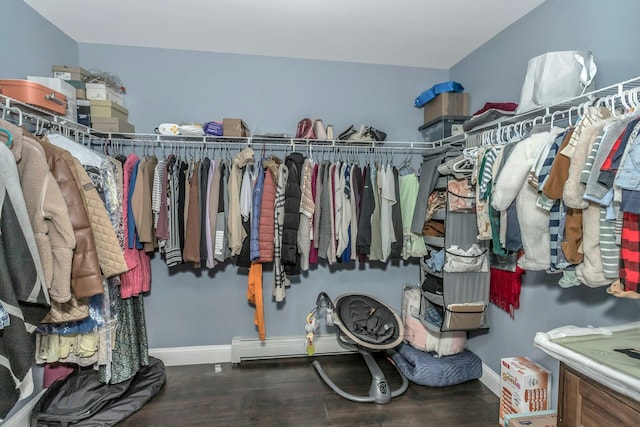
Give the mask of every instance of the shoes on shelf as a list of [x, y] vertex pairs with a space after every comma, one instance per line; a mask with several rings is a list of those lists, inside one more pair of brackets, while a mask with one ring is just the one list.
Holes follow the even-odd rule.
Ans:
[[298, 124], [295, 138], [300, 139], [316, 139], [314, 131], [314, 125], [313, 121], [309, 118], [303, 118]]
[[313, 127], [314, 135], [315, 133], [315, 138], [319, 140], [324, 140], [328, 139], [326, 130], [323, 122], [322, 119], [316, 119], [314, 122]]

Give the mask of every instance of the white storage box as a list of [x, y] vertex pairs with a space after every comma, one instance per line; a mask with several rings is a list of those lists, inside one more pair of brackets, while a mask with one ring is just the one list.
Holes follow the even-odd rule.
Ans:
[[124, 107], [125, 105], [125, 99], [123, 94], [117, 92], [113, 89], [109, 87], [104, 84], [98, 83], [86, 83], [86, 95], [87, 99], [92, 100], [105, 100], [112, 101]]
[[53, 90], [61, 93], [65, 95], [67, 99], [66, 113], [65, 117], [73, 121], [77, 121], [76, 90], [75, 88], [64, 80], [59, 78], [36, 76], [27, 76], [27, 80], [41, 84]]

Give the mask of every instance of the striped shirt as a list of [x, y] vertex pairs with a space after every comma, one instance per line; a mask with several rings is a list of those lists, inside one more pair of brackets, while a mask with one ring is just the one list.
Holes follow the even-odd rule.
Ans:
[[162, 185], [163, 179], [166, 179], [166, 160], [160, 159], [157, 164], [154, 171], [153, 183], [152, 192], [152, 203], [153, 221], [154, 229], [158, 228], [159, 213], [160, 213], [162, 193]]
[[281, 254], [283, 230], [284, 219], [285, 213], [284, 209], [285, 201], [285, 190], [288, 177], [288, 167], [281, 163], [278, 172], [278, 176], [276, 186], [275, 211], [274, 222], [274, 255], [273, 259], [274, 265], [274, 279], [273, 292], [276, 302], [280, 302], [284, 300], [285, 296], [285, 287], [288, 281], [281, 260]]
[[169, 237], [165, 245], [165, 261], [168, 267], [175, 266], [183, 262], [179, 234], [178, 197], [179, 199], [179, 186], [180, 166], [182, 162], [178, 159], [174, 159], [169, 163], [168, 168], [169, 180], [168, 193], [169, 203], [168, 201], [169, 211], [168, 219], [169, 227]]

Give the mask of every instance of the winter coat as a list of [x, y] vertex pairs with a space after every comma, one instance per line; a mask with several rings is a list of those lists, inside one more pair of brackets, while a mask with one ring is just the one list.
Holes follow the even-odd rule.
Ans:
[[261, 209], [263, 195], [263, 191], [265, 179], [265, 171], [263, 167], [263, 163], [261, 160], [258, 167], [256, 182], [253, 190], [252, 197], [251, 222], [250, 245], [250, 261], [257, 261], [260, 257], [259, 232]]
[[282, 246], [282, 262], [285, 272], [289, 275], [293, 275], [300, 274], [300, 256], [297, 249], [297, 235], [300, 221], [301, 181], [303, 170], [304, 157], [301, 153], [293, 152], [286, 158], [285, 163], [288, 169], [288, 177], [285, 192], [285, 197]]
[[75, 246], [75, 237], [68, 210], [59, 187], [48, 168], [46, 158], [41, 146], [35, 141], [23, 135], [22, 129], [0, 119], [0, 127], [9, 130], [13, 136], [13, 142], [10, 148], [16, 161], [22, 190], [38, 250], [45, 278], [51, 299], [58, 302], [68, 302], [71, 298], [71, 289], [70, 285], [73, 250]]
[[85, 206], [95, 241], [98, 258], [103, 275], [108, 278], [122, 274], [129, 270], [124, 257], [123, 252], [103, 201], [95, 188], [91, 179], [80, 162], [67, 151], [62, 149], [58, 149], [60, 154], [64, 158], [72, 173], [77, 184]]
[[9, 313], [10, 323], [2, 331], [0, 353], [0, 419], [4, 419], [20, 396], [29, 396], [33, 390], [33, 379], [30, 371], [35, 357], [35, 344], [32, 333], [49, 309], [49, 300], [37, 244], [29, 220], [29, 214], [26, 207], [14, 156], [4, 142], [0, 141], [0, 220], [0, 228], [2, 235], [0, 242], [0, 296], [4, 309]]
[[247, 235], [243, 227], [240, 206], [240, 193], [242, 178], [242, 169], [254, 163], [254, 153], [251, 148], [247, 148], [234, 157], [228, 182], [229, 202], [228, 225], [228, 242], [231, 252], [231, 256], [238, 255], [242, 248], [242, 244]]
[[539, 151], [545, 147], [561, 130], [555, 128], [550, 132], [543, 132], [535, 134], [517, 144], [504, 164], [493, 188], [492, 207], [499, 211], [507, 210], [511, 203], [515, 200], [521, 232], [524, 255], [519, 259], [518, 264], [522, 269], [535, 271], [548, 269], [550, 265], [550, 243], [549, 212], [536, 206], [537, 192], [528, 182], [527, 177]]
[[260, 213], [259, 227], [258, 232], [258, 239], [261, 262], [269, 262], [273, 261], [274, 252], [275, 224], [275, 198], [276, 188], [275, 179], [277, 176], [279, 163], [281, 163], [279, 159], [264, 159], [263, 164], [265, 170], [265, 174]]
[[44, 150], [49, 168], [61, 191], [68, 209], [76, 240], [76, 247], [73, 254], [71, 278], [71, 287], [76, 298], [82, 298], [104, 293], [104, 291], [95, 242], [90, 223], [78, 186], [69, 167], [57, 150], [55, 146], [44, 140], [38, 140]]

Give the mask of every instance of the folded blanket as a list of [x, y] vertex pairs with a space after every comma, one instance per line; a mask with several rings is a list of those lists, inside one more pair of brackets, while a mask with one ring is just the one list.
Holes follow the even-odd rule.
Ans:
[[502, 110], [498, 109], [489, 109], [478, 115], [475, 115], [467, 121], [463, 123], [463, 130], [467, 132], [481, 125], [507, 118], [515, 115], [515, 111]]
[[501, 103], [491, 102], [486, 102], [484, 106], [473, 114], [473, 117], [463, 124], [463, 130], [466, 132], [473, 129], [478, 126], [497, 120], [501, 118], [514, 116], [519, 104], [508, 102]]

